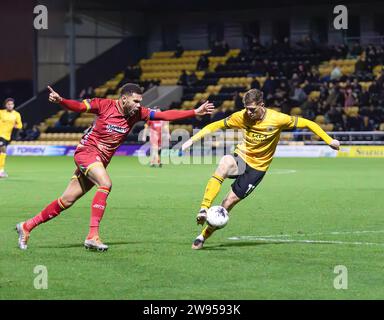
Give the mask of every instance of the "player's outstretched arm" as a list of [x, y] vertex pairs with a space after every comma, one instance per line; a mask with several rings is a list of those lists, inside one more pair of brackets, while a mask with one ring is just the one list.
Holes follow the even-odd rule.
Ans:
[[224, 120], [220, 120], [209, 124], [203, 128], [196, 134], [186, 141], [182, 146], [182, 151], [184, 151], [190, 147], [195, 142], [201, 139], [205, 136], [214, 132], [220, 129], [222, 129], [226, 128], [226, 125]]
[[155, 112], [153, 118], [153, 120], [158, 120], [171, 121], [200, 116], [208, 114], [212, 114], [214, 109], [214, 105], [207, 101], [206, 102], [196, 109], [192, 110], [171, 110], [159, 112]]
[[63, 98], [49, 86], [46, 88], [48, 88], [50, 92], [49, 97], [49, 101], [53, 103], [59, 104], [65, 108], [72, 111], [77, 112], [85, 112], [87, 111], [87, 107], [84, 103], [74, 100], [65, 99]]
[[299, 128], [306, 128], [310, 130], [328, 144], [331, 148], [335, 150], [339, 150], [340, 144], [339, 140], [334, 139], [327, 134], [318, 124], [312, 121], [302, 118], [298, 118], [297, 124], [296, 127]]

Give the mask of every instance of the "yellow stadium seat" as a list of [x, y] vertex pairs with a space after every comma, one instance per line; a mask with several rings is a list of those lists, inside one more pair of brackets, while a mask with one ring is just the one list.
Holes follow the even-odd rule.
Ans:
[[319, 98], [320, 96], [320, 91], [312, 91], [311, 93], [310, 91], [309, 97], [311, 100], [315, 100]]
[[315, 122], [319, 124], [324, 124], [325, 122], [325, 117], [322, 115], [318, 115], [317, 117], [316, 115]]
[[353, 107], [349, 107], [345, 108], [345, 111], [346, 115], [350, 117], [354, 117], [358, 115], [359, 111], [359, 107], [355, 106], [351, 106]]
[[293, 107], [290, 112], [291, 115], [293, 116], [297, 116], [302, 114], [302, 111], [300, 107]]
[[327, 132], [333, 131], [334, 125], [331, 123], [327, 124], [322, 124], [320, 125], [321, 127], [324, 131], [329, 131]]

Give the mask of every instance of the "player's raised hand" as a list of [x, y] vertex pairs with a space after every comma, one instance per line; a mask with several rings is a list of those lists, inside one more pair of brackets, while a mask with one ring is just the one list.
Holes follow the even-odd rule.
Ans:
[[214, 110], [214, 105], [208, 101], [207, 101], [201, 105], [201, 106], [196, 109], [195, 110], [195, 114], [201, 116], [201, 115], [212, 114]]
[[62, 97], [49, 86], [46, 87], [48, 88], [50, 92], [49, 97], [49, 101], [55, 103], [60, 103], [62, 101]]
[[182, 149], [180, 150], [184, 151], [192, 146], [193, 142], [193, 141], [192, 139], [188, 139], [182, 146]]
[[335, 150], [339, 150], [340, 148], [340, 142], [338, 140], [334, 139], [330, 142], [330, 147]]

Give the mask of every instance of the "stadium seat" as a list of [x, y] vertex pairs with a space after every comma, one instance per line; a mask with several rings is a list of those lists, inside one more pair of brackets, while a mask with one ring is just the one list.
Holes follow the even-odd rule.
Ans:
[[322, 115], [317, 115], [315, 118], [315, 122], [318, 124], [325, 124], [325, 117]]
[[291, 109], [290, 114], [290, 115], [294, 116], [298, 116], [302, 114], [302, 111], [300, 107], [295, 107]]

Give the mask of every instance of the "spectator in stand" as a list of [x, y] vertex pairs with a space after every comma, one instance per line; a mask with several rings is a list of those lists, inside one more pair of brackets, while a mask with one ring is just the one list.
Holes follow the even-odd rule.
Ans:
[[260, 86], [260, 84], [256, 77], [255, 77], [251, 83], [250, 88], [251, 89], [258, 89], [262, 88]]
[[64, 110], [58, 121], [56, 122], [55, 127], [57, 128], [64, 127], [68, 126], [69, 122], [69, 111], [65, 110]]
[[262, 87], [262, 90], [266, 98], [266, 99], [270, 99], [273, 95], [275, 90], [275, 84], [274, 77], [271, 77], [268, 73], [266, 77], [266, 78]]
[[369, 45], [365, 50], [366, 56], [367, 67], [369, 71], [373, 69], [373, 67], [377, 64], [376, 51], [375, 47], [373, 45]]
[[359, 83], [357, 78], [354, 78], [352, 83], [351, 86], [354, 92], [362, 93], [363, 89], [362, 91], [362, 87]]
[[362, 47], [360, 46], [359, 42], [355, 42], [357, 43], [354, 43], [351, 50], [350, 49], [350, 54], [353, 56], [360, 56], [363, 51]]
[[326, 122], [335, 124], [341, 124], [343, 123], [343, 119], [342, 114], [343, 116], [343, 111], [341, 107], [333, 106], [332, 105], [326, 114], [325, 112], [325, 116]]
[[381, 85], [383, 82], [384, 84], [384, 71], [382, 66], [381, 69], [379, 73], [376, 78], [377, 82]]
[[329, 92], [328, 96], [326, 100], [326, 105], [330, 107], [338, 104], [344, 105], [344, 97], [341, 92], [340, 89], [339, 85], [336, 83], [337, 84], [330, 83], [329, 86]]
[[351, 87], [347, 87], [344, 91], [344, 107], [346, 110], [350, 107], [356, 106], [358, 105], [358, 101], [356, 93], [353, 92]]
[[297, 81], [292, 91], [292, 93], [290, 97], [291, 101], [294, 106], [300, 106], [307, 98], [307, 96], [303, 89]]
[[124, 74], [125, 80], [127, 81], [129, 80], [136, 81], [140, 78], [142, 71], [140, 66], [138, 65], [130, 65], [125, 69]]
[[368, 108], [362, 111], [362, 115], [368, 116], [376, 125], [378, 125], [382, 122], [384, 122], [384, 113], [382, 108], [378, 107], [375, 107], [372, 103]]
[[307, 95], [307, 100], [301, 105], [302, 115], [305, 118], [312, 120], [314, 119], [316, 115], [316, 111], [318, 108], [318, 99], [316, 99], [309, 95], [308, 97]]
[[355, 72], [357, 76], [361, 76], [366, 74], [365, 73], [369, 71], [365, 56], [365, 53], [361, 53], [363, 54], [359, 55], [355, 64]]
[[197, 70], [204, 70], [208, 69], [209, 65], [209, 60], [207, 56], [208, 55], [201, 55], [197, 63]]
[[257, 37], [253, 37], [251, 41], [250, 47], [250, 51], [254, 54], [259, 54], [263, 52], [264, 51], [264, 47], [260, 44], [259, 39]]
[[189, 81], [189, 77], [186, 71], [184, 70], [182, 70], [182, 72], [180, 76], [179, 80], [177, 84], [180, 85], [184, 86], [188, 86]]
[[210, 122], [218, 121], [219, 120], [223, 119], [227, 117], [227, 113], [223, 108], [222, 106], [218, 108], [217, 111], [216, 111], [211, 115], [211, 119]]
[[58, 121], [56, 122], [55, 127], [56, 128], [68, 127], [73, 126], [75, 121], [80, 115], [79, 113], [75, 112], [71, 112], [67, 110], [64, 110]]
[[333, 80], [340, 80], [340, 79], [343, 75], [340, 68], [335, 64], [333, 65], [333, 69], [330, 74], [330, 78], [331, 82]]
[[94, 97], [94, 90], [92, 86], [88, 86], [87, 88], [82, 89], [79, 95], [79, 98], [83, 100], [84, 99], [89, 99]]
[[230, 49], [228, 43], [224, 40], [222, 40], [220, 44], [221, 50], [221, 55], [224, 56], [228, 53]]
[[229, 51], [229, 47], [227, 43], [223, 40], [224, 41], [220, 41], [216, 40], [217, 41], [214, 41], [213, 45], [211, 48], [210, 56], [223, 56]]
[[40, 135], [40, 131], [37, 125], [35, 125], [31, 128], [33, 129], [29, 129], [25, 130], [25, 134], [24, 139], [26, 141], [33, 141], [38, 139]]
[[360, 131], [373, 131], [375, 128], [374, 124], [372, 120], [370, 120], [368, 116], [363, 116], [363, 122], [362, 120]]
[[233, 96], [233, 99], [232, 99], [234, 102], [235, 109], [239, 110], [243, 108], [243, 104], [242, 99], [237, 91], [236, 91]]
[[198, 80], [198, 79], [195, 72], [194, 71], [190, 71], [192, 72], [188, 75], [187, 84], [188, 86], [192, 86], [196, 84]]
[[184, 51], [184, 49], [180, 42], [181, 41], [177, 41], [176, 46], [174, 57], [177, 58], [181, 57]]
[[346, 128], [347, 126], [347, 131], [360, 131], [363, 126], [363, 121], [362, 117], [358, 114], [356, 115], [347, 117]]
[[315, 86], [311, 84], [307, 77], [303, 82], [302, 87], [303, 89], [306, 94], [308, 95], [313, 91], [315, 90]]
[[377, 81], [375, 80], [374, 80], [369, 87], [368, 91], [370, 95], [378, 95], [380, 92], [380, 87]]
[[276, 89], [274, 96], [275, 97], [279, 100], [282, 101], [289, 99], [289, 91], [290, 91], [288, 86], [286, 82], [286, 81], [281, 80], [277, 88]]
[[306, 77], [306, 70], [304, 65], [303, 64], [299, 64], [297, 68], [297, 71], [296, 72], [298, 76], [300, 82], [303, 82]]

